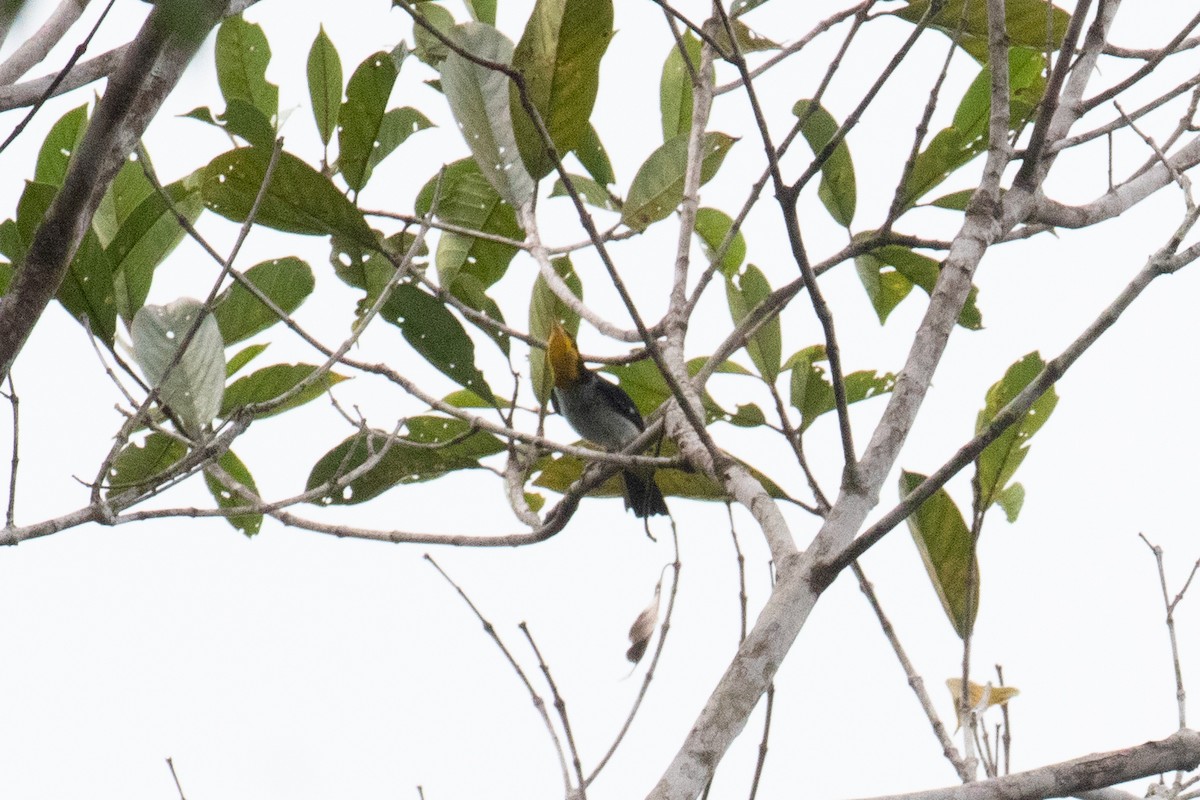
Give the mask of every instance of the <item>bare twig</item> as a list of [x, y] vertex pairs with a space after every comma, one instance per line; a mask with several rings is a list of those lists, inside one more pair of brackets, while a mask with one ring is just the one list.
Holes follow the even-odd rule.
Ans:
[[19, 465], [19, 400], [11, 372], [7, 375], [8, 393], [0, 393], [10, 403], [12, 419], [12, 437], [9, 484], [6, 511], [6, 525], [11, 528], [14, 524], [18, 469]]
[[172, 757], [169, 757], [165, 759], [179, 794], [180, 800], [186, 800], [182, 787], [174, 766]]
[[532, 685], [524, 671], [496, 631], [494, 626], [483, 614], [462, 588], [445, 571], [428, 552], [424, 557], [459, 595], [468, 606], [482, 625], [485, 632], [493, 641], [525, 687], [550, 736], [559, 760], [565, 787], [568, 793], [571, 789], [570, 776], [562, 744], [547, 711], [545, 701]]
[[[527, 623], [523, 621], [517, 625], [526, 638], [551, 691], [555, 709], [562, 725], [576, 775], [578, 791], [574, 796], [582, 800], [586, 800], [586, 790], [580, 757], [568, 716], [565, 702], [560, 693], [550, 670], [529, 630]], [[568, 794], [572, 793], [568, 784]]]
[[881, 628], [893, 650], [904, 672], [910, 687], [930, 724], [935, 736], [942, 747], [943, 754], [964, 782], [969, 782], [974, 778], [974, 774], [965, 760], [954, 745], [925, 688], [924, 680], [916, 671], [901, 643], [892, 624], [884, 612], [872, 585], [857, 561], [851, 563], [850, 567], [859, 583], [860, 588], [878, 619]]

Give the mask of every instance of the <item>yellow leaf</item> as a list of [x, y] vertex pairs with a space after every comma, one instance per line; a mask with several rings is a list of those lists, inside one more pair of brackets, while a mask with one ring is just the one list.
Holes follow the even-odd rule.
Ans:
[[[1006, 703], [1013, 697], [1019, 694], [1019, 689], [1009, 686], [993, 686], [990, 682], [985, 685], [969, 682], [969, 698], [970, 710], [978, 713], [993, 705], [1001, 705]], [[952, 696], [956, 709], [961, 712], [962, 682], [960, 678], [949, 678], [946, 682]]]

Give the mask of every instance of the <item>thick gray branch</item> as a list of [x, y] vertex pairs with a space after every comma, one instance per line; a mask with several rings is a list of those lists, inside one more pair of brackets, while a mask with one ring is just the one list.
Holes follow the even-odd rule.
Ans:
[[1165, 739], [1111, 752], [1090, 755], [1078, 759], [993, 779], [935, 790], [877, 798], [873, 800], [1038, 800], [1072, 795], [1173, 771], [1192, 771], [1200, 764], [1200, 733], [1185, 728]]
[[0, 86], [5, 86], [13, 83], [46, 57], [49, 52], [62, 38], [79, 17], [90, 0], [63, 0], [37, 32], [19, 46], [0, 66]]

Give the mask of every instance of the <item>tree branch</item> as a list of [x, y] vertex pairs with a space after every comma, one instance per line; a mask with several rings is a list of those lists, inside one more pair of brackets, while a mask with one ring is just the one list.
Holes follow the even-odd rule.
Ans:
[[155, 7], [111, 80], [80, 145], [70, 163], [61, 188], [36, 231], [23, 264], [18, 269], [6, 294], [0, 301], [0, 377], [7, 374], [33, 328], [64, 279], [73, 256], [109, 183], [130, 153], [203, 40], [204, 34], [214, 26], [226, 3], [208, 0], [195, 6], [197, 30], [184, 31], [172, 30], [163, 6]]
[[1097, 754], [1002, 777], [941, 789], [875, 798], [870, 800], [1038, 800], [1105, 788], [1117, 784], [1176, 770], [1194, 770], [1200, 763], [1200, 733], [1184, 729], [1164, 739], [1120, 750]]

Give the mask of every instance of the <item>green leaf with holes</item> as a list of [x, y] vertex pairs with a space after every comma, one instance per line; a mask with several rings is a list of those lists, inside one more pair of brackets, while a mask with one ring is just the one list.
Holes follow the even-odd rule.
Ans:
[[[524, 232], [519, 226], [512, 206], [502, 201], [501, 197], [482, 175], [473, 159], [464, 159], [449, 165], [440, 173], [429, 180], [418, 195], [414, 212], [421, 217], [434, 209], [438, 219], [460, 227], [497, 237], [518, 241], [524, 240]], [[487, 289], [502, 277], [518, 251], [517, 247], [491, 238], [446, 230], [439, 238], [435, 259], [440, 284], [445, 287], [453, 286], [461, 273], [472, 275]]]
[[[289, 315], [296, 310], [313, 291], [314, 279], [312, 271], [307, 263], [297, 257], [286, 257], [257, 264], [245, 272], [245, 278], [284, 312]], [[225, 344], [234, 344], [267, 329], [281, 320], [278, 316], [241, 283], [234, 283], [219, 295], [214, 304], [213, 313]]]
[[359, 432], [347, 438], [324, 455], [314, 466], [307, 480], [306, 489], [310, 491], [346, 476], [370, 462], [374, 462], [368, 469], [342, 486], [337, 487], [315, 502], [324, 505], [350, 505], [365, 502], [396, 486], [433, 480], [459, 470], [480, 468], [480, 459], [505, 451], [503, 442], [489, 433], [473, 430], [467, 422], [454, 418], [429, 415], [409, 418], [406, 423], [407, 433], [394, 438], [384, 431]]
[[128, 491], [135, 491], [154, 483], [157, 478], [177, 464], [187, 453], [187, 447], [176, 438], [160, 432], [154, 432], [147, 435], [142, 445], [130, 441], [121, 449], [113, 463], [105, 490], [105, 497], [111, 499], [119, 496]]
[[42, 144], [37, 158], [34, 176], [35, 182], [61, 187], [69, 161], [82, 138], [88, 122], [88, 106], [84, 104], [67, 112], [55, 122]]
[[[264, 226], [287, 232], [309, 235], [336, 235], [370, 249], [379, 248], [377, 238], [358, 209], [322, 174], [290, 153], [282, 152], [254, 221]], [[232, 150], [218, 156], [202, 171], [202, 193], [207, 208], [235, 222], [245, 222], [266, 178], [271, 152], [254, 146]]]
[[[219, 508], [237, 508], [251, 504], [253, 501], [244, 497], [232, 483], [217, 475], [210, 467], [205, 472], [205, 482]], [[217, 461], [218, 466], [233, 481], [257, 495], [258, 491], [252, 475], [244, 464], [231, 450], [227, 450]], [[262, 514], [250, 513], [224, 517], [234, 529], [251, 538], [260, 531], [263, 518]]]
[[493, 402], [495, 397], [480, 371], [475, 366], [474, 344], [458, 320], [443, 303], [416, 286], [406, 283], [396, 287], [382, 309], [380, 316], [400, 328], [406, 341], [433, 366], [460, 385]]
[[[136, 313], [131, 326], [131, 334], [133, 354], [149, 385], [158, 389], [160, 402], [171, 409], [189, 435], [196, 435], [215, 418], [221, 406], [225, 383], [224, 345], [217, 323], [200, 302], [190, 298], [182, 298], [166, 305], [145, 305]], [[194, 333], [182, 355], [177, 359], [176, 354], [194, 328]]]
[[218, 83], [228, 106], [231, 100], [241, 100], [258, 110], [270, 125], [278, 114], [278, 86], [267, 81], [265, 73], [272, 53], [261, 26], [245, 21], [241, 15], [227, 17], [217, 30], [215, 55]]
[[[481, 173], [503, 198], [515, 208], [520, 208], [533, 197], [535, 186], [518, 150], [509, 103], [508, 76], [502, 72], [479, 65], [451, 51], [441, 65], [441, 85], [456, 121]], [[455, 27], [455, 38], [465, 50], [486, 61], [509, 65], [513, 56], [513, 44], [491, 25], [477, 22], [469, 22]]]
[[348, 379], [345, 375], [329, 372], [313, 378], [320, 368], [307, 364], [277, 364], [260, 369], [249, 375], [239, 379], [226, 388], [219, 416], [227, 419], [236, 409], [255, 404], [272, 402], [305, 382], [305, 387], [280, 405], [263, 413], [261, 417], [272, 416], [305, 404], [323, 395], [334, 385]]

